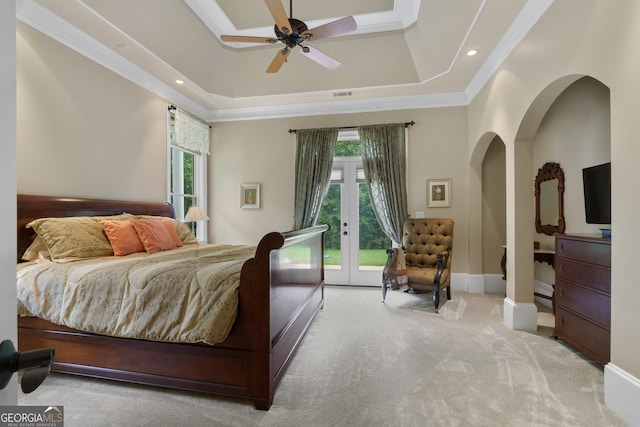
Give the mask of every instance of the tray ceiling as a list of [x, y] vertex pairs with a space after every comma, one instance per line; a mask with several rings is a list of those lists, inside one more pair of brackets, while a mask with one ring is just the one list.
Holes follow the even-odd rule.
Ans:
[[[293, 16], [305, 22], [311, 28], [348, 15], [353, 15], [358, 25], [356, 32], [308, 43], [342, 62], [336, 70], [329, 70], [303, 56], [296, 47], [280, 71], [273, 75], [264, 72], [280, 47], [276, 45], [226, 44], [218, 39], [221, 34], [273, 36], [273, 20], [263, 0], [20, 0], [17, 7], [19, 19], [129, 79], [208, 120], [232, 120], [253, 117], [321, 114], [325, 111], [360, 111], [389, 108], [413, 108], [440, 105], [465, 105], [474, 94], [554, 0], [369, 0], [362, 2], [293, 0]], [[479, 50], [475, 56], [465, 55], [471, 49]], [[289, 1], [282, 4], [289, 15]]]

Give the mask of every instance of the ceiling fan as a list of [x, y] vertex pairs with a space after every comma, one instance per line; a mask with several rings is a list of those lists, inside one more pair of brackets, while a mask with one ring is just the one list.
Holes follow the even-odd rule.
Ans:
[[290, 0], [290, 9], [291, 17], [287, 18], [286, 12], [280, 0], [264, 0], [275, 21], [274, 30], [276, 37], [263, 37], [222, 35], [220, 40], [231, 42], [272, 43], [282, 42], [286, 46], [278, 52], [266, 71], [268, 73], [274, 73], [278, 72], [295, 46], [300, 46], [302, 53], [307, 57], [329, 69], [335, 69], [341, 64], [339, 61], [315, 48], [301, 43], [321, 39], [352, 31], [358, 29], [355, 20], [351, 15], [311, 29], [303, 22], [292, 17], [292, 0]]

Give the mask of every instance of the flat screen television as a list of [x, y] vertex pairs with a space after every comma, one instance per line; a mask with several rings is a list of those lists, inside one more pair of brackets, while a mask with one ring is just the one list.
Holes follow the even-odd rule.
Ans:
[[583, 182], [586, 222], [590, 224], [611, 224], [611, 162], [582, 169], [583, 170]]

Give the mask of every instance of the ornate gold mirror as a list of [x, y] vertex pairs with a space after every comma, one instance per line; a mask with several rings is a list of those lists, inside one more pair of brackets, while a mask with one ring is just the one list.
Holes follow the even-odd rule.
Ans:
[[562, 234], [565, 230], [565, 225], [563, 201], [564, 191], [564, 173], [559, 163], [546, 162], [538, 171], [535, 181], [535, 193], [536, 211], [535, 224], [537, 232], [552, 235], [558, 233]]

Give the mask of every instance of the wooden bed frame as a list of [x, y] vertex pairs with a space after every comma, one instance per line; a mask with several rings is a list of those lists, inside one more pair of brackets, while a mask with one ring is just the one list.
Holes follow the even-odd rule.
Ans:
[[[257, 409], [268, 410], [272, 404], [275, 390], [313, 320], [324, 302], [323, 234], [329, 227], [325, 225], [287, 233], [273, 232], [263, 236], [257, 247], [255, 257], [245, 262], [242, 268], [239, 292], [239, 305], [237, 319], [227, 339], [216, 345], [156, 342], [98, 335], [71, 329], [32, 317], [18, 317], [18, 344], [20, 351], [46, 347], [55, 347], [55, 356], [52, 371], [127, 382], [206, 392], [250, 399]], [[124, 213], [175, 216], [170, 204], [24, 195], [17, 195], [18, 260], [35, 236], [25, 225], [33, 219], [45, 217], [92, 216]]]

